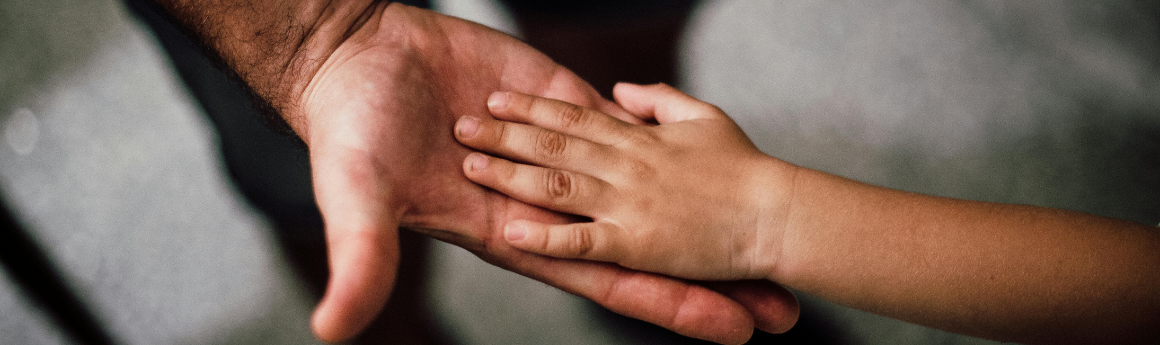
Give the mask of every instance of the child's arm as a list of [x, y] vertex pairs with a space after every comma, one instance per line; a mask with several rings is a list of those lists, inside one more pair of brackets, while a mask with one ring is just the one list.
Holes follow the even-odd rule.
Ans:
[[1154, 230], [1137, 224], [1061, 210], [947, 199], [886, 189], [795, 166], [760, 153], [733, 122], [718, 109], [665, 86], [619, 85], [613, 93], [624, 108], [646, 120], [655, 119], [661, 126], [630, 125], [598, 112], [555, 101], [518, 94], [496, 93], [488, 102], [498, 121], [463, 117], [456, 126], [456, 136], [463, 144], [538, 167], [473, 153], [465, 160], [464, 170], [469, 179], [530, 203], [557, 210], [591, 217], [594, 222], [551, 226], [527, 222], [508, 223], [505, 233], [512, 246], [545, 255], [615, 262], [627, 267], [688, 278], [721, 280], [766, 278], [849, 306], [955, 332], [1008, 341], [1033, 342], [1112, 342], [1157, 340], [1160, 323], [1160, 238]]

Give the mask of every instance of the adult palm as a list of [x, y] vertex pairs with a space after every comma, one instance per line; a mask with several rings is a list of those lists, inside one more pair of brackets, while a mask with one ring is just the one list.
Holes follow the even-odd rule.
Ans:
[[768, 331], [784, 331], [797, 319], [797, 304], [790, 293], [777, 285], [750, 283], [718, 289], [730, 297], [696, 284], [599, 263], [553, 259], [523, 252], [508, 246], [502, 238], [502, 227], [508, 220], [521, 219], [559, 223], [575, 219], [512, 200], [468, 181], [462, 174], [461, 165], [469, 150], [453, 140], [453, 124], [460, 115], [489, 116], [485, 103], [489, 94], [503, 89], [559, 99], [594, 108], [629, 121], [637, 121], [617, 105], [601, 98], [591, 87], [569, 71], [515, 38], [473, 23], [398, 4], [383, 5], [329, 56], [294, 105], [302, 114], [291, 114], [291, 124], [309, 146], [317, 200], [324, 216], [332, 271], [326, 294], [312, 321], [316, 335], [332, 342], [353, 336], [378, 313], [391, 291], [398, 263], [397, 228], [407, 227], [471, 250], [484, 260], [592, 300], [616, 312], [651, 322], [690, 336], [726, 343], [744, 342], [755, 326]]

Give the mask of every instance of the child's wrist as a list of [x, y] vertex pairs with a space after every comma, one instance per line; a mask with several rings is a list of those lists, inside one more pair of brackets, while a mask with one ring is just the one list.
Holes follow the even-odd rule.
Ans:
[[795, 181], [800, 167], [773, 157], [763, 155], [754, 174], [757, 179], [749, 194], [756, 213], [754, 235], [748, 252], [752, 255], [750, 268], [753, 278], [773, 279], [779, 263], [784, 255], [783, 247], [785, 232], [792, 210], [792, 202], [795, 191]]

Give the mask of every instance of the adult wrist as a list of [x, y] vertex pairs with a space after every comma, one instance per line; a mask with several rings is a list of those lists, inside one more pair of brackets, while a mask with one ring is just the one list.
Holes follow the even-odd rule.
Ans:
[[353, 33], [384, 7], [388, 2], [369, 0], [322, 1], [316, 0], [283, 1], [279, 0], [251, 0], [244, 3], [228, 0], [209, 1], [185, 0], [156, 0], [159, 5], [192, 36], [203, 45], [205, 51], [235, 75], [259, 97], [266, 102], [296, 130], [301, 117], [298, 102], [302, 92], [327, 58]]

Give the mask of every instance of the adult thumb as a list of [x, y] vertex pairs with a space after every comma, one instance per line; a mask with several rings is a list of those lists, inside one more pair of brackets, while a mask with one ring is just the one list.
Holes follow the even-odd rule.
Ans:
[[363, 330], [380, 312], [392, 291], [399, 263], [398, 225], [400, 213], [390, 197], [390, 191], [381, 175], [376, 173], [369, 160], [361, 160], [346, 152], [329, 155], [311, 155], [316, 197], [325, 222], [330, 274], [324, 297], [312, 316], [311, 326], [317, 338], [327, 342], [339, 342], [353, 337]]

